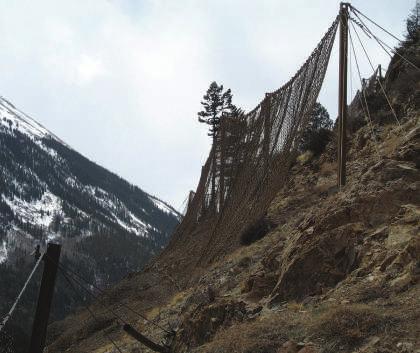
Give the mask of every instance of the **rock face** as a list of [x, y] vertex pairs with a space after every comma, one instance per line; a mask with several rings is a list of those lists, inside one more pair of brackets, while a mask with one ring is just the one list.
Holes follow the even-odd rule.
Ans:
[[320, 295], [325, 288], [332, 287], [346, 277], [357, 266], [357, 240], [360, 236], [363, 229], [360, 224], [355, 224], [351, 223], [333, 229], [327, 232], [322, 235], [321, 241], [316, 237], [309, 237], [309, 239], [303, 239], [307, 233], [301, 238], [295, 240], [301, 244], [294, 249], [293, 254], [285, 254], [283, 265], [278, 282], [273, 292], [279, 300], [292, 299], [301, 300], [307, 296]]

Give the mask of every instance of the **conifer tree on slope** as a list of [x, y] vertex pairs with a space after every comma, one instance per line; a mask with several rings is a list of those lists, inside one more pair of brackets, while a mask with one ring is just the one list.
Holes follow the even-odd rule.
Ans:
[[415, 7], [411, 10], [410, 14], [406, 21], [406, 26], [407, 30], [406, 39], [410, 41], [414, 42], [419, 38], [420, 34], [420, 1], [418, 0], [416, 2], [416, 3]]
[[213, 154], [212, 169], [211, 201], [213, 203], [212, 207], [214, 207], [215, 195], [216, 191], [215, 187], [216, 181], [216, 145], [216, 137], [219, 130], [222, 118], [224, 114], [233, 114], [237, 109], [232, 103], [232, 94], [230, 89], [224, 90], [223, 84], [219, 86], [214, 80], [210, 85], [206, 93], [203, 97], [203, 101], [201, 103], [203, 107], [202, 111], [198, 112], [198, 120], [200, 123], [204, 123], [210, 126], [209, 129], [208, 136], [212, 137]]
[[333, 125], [333, 121], [331, 120], [328, 112], [324, 106], [318, 102], [316, 102], [310, 115], [308, 125], [303, 132], [301, 139], [299, 148], [301, 152], [308, 151], [312, 151], [314, 155], [318, 155], [322, 153], [330, 140], [332, 135], [331, 129]]

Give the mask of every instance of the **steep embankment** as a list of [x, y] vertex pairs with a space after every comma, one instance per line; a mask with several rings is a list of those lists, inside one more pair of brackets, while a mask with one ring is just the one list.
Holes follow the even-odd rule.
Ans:
[[[123, 281], [108, 293], [104, 304], [117, 309], [122, 295], [124, 302], [147, 313], [148, 317], [167, 327], [176, 327], [175, 352], [281, 352], [280, 347], [289, 340], [308, 346], [322, 347], [326, 352], [344, 351], [350, 352], [359, 346], [369, 346], [365, 352], [398, 352], [397, 346], [412, 347], [420, 333], [417, 324], [420, 317], [418, 276], [419, 272], [420, 188], [420, 116], [416, 115], [404, 124], [401, 129], [395, 125], [375, 126], [381, 158], [376, 155], [375, 146], [367, 126], [359, 130], [352, 138], [351, 159], [348, 166], [348, 183], [344, 191], [338, 191], [336, 186], [335, 164], [325, 154], [320, 160], [294, 166], [289, 182], [270, 207], [268, 217], [275, 226], [264, 238], [246, 247], [242, 247], [207, 270], [198, 281], [185, 288], [176, 288], [171, 279], [171, 266], [162, 259], [143, 272]], [[101, 347], [97, 352], [110, 352], [110, 346], [101, 328], [84, 312], [52, 327], [54, 342], [50, 347], [50, 351], [92, 352]], [[139, 344], [124, 334], [111, 314], [102, 314], [101, 319], [108, 333], [127, 351], [135, 352]], [[156, 340], [163, 338], [163, 333], [120, 307], [119, 312]], [[103, 312], [101, 305], [96, 304], [93, 309]], [[79, 326], [86, 319], [87, 327]]]
[[[124, 352], [150, 352], [124, 333], [117, 319], [101, 306], [114, 310], [141, 331], [158, 342], [165, 336], [164, 332], [121, 306], [124, 302], [166, 329], [172, 328], [177, 332], [171, 346], [173, 352], [227, 353], [244, 352], [290, 353], [337, 352], [413, 352], [419, 349], [420, 289], [419, 283], [420, 267], [420, 140], [419, 79], [400, 62], [393, 60], [384, 83], [398, 114], [401, 126], [397, 123], [375, 87], [369, 94], [369, 104], [378, 103], [371, 111], [374, 126], [368, 126], [354, 105], [349, 153], [347, 185], [340, 191], [336, 186], [335, 146], [333, 141], [319, 158], [299, 158], [290, 171], [289, 180], [272, 202], [263, 221], [266, 235], [246, 246], [240, 244], [240, 234], [226, 235], [228, 243], [237, 238], [235, 250], [205, 268], [195, 268], [196, 259], [191, 260], [188, 251], [194, 238], [194, 244], [206, 243], [205, 224], [194, 233], [180, 235], [165, 252], [142, 272], [127, 278], [106, 293], [92, 308], [98, 315], [99, 322], [92, 319], [86, 311], [81, 311], [62, 322], [51, 325], [49, 352], [112, 352], [113, 348], [107, 336], [111, 337]], [[402, 91], [407, 74], [415, 80], [411, 90]], [[418, 66], [419, 55], [414, 48]]]

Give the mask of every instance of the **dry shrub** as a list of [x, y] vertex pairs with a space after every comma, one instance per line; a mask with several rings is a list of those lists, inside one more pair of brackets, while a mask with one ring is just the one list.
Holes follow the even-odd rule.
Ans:
[[297, 160], [299, 164], [304, 165], [311, 161], [314, 155], [314, 153], [313, 152], [308, 150], [308, 151], [305, 152], [297, 157]]
[[172, 307], [178, 305], [183, 301], [185, 301], [189, 293], [186, 291], [181, 291], [176, 293], [175, 293], [171, 299], [169, 305], [167, 306]]
[[292, 301], [287, 303], [287, 307], [289, 310], [297, 312], [298, 311], [303, 311], [304, 309], [304, 304], [302, 303], [297, 303], [296, 301]]
[[380, 332], [386, 331], [392, 325], [393, 321], [386, 317], [378, 311], [366, 305], [357, 305], [356, 304], [330, 308], [315, 318], [310, 328], [313, 336], [322, 339], [324, 348], [329, 346], [330, 350], [324, 350], [324, 352], [336, 352], [338, 348], [350, 349], [357, 346], [367, 338]]
[[154, 320], [160, 317], [162, 311], [162, 307], [160, 306], [156, 306], [154, 307], [148, 311], [146, 315], [148, 319], [153, 320]]
[[283, 313], [279, 313], [259, 320], [244, 323], [232, 326], [226, 330], [220, 330], [211, 342], [199, 348], [197, 352], [204, 353], [276, 353], [283, 343], [292, 338], [298, 341], [304, 338], [303, 327], [299, 323], [289, 316]]
[[247, 228], [245, 230], [241, 235], [240, 239], [241, 245], [249, 245], [261, 239], [273, 228], [273, 224], [269, 221], [266, 218], [262, 217]]
[[315, 186], [314, 191], [320, 194], [328, 194], [334, 190], [336, 189], [336, 180], [323, 180], [322, 183], [319, 183]]
[[320, 171], [320, 175], [324, 176], [328, 176], [331, 175], [336, 172], [337, 168], [337, 164], [332, 162], [324, 162], [321, 166]]

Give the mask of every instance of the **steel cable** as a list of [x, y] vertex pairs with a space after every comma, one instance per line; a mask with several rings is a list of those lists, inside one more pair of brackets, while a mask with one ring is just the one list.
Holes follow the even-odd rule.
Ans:
[[[373, 38], [381, 47], [390, 58], [392, 58], [392, 55], [388, 52], [390, 51], [394, 54], [398, 56], [409, 64], [414, 68], [420, 71], [420, 68], [401, 54], [386, 43], [375, 35], [372, 31], [364, 22], [358, 15], [357, 13], [354, 13], [357, 17], [360, 22], [359, 24], [355, 19], [350, 19], [359, 26], [364, 32], [367, 36]], [[388, 50], [384, 47], [387, 46]]]
[[[136, 310], [124, 303], [120, 303], [120, 306], [125, 308], [131, 312], [147, 322], [148, 323], [154, 326], [167, 333], [171, 333], [171, 332], [165, 329], [165, 328], [149, 319], [144, 315], [140, 313]], [[58, 266], [64, 270], [64, 271], [69, 272], [80, 280], [96, 289], [96, 290], [102, 294], [105, 294], [105, 291], [100, 288], [94, 284], [89, 282], [75, 271], [59, 262]], [[98, 296], [94, 295], [90, 290], [89, 292], [93, 298], [99, 301], [101, 300]], [[121, 321], [123, 321], [122, 318]]]
[[[379, 150], [377, 145], [378, 143], [376, 136], [373, 129], [373, 125], [369, 109], [365, 90], [363, 86], [363, 83], [359, 65], [356, 54], [353, 41], [351, 34], [349, 30], [349, 34], [352, 51], [356, 64], [358, 74], [361, 86], [361, 93], [364, 98], [365, 106], [364, 108], [362, 100], [359, 94], [359, 97], [360, 103], [366, 119], [370, 127], [371, 132], [373, 139], [374, 137], [375, 144], [375, 148], [378, 155], [379, 160], [380, 159], [380, 155]], [[366, 110], [365, 112], [365, 108], [366, 106]]]
[[[74, 292], [79, 298], [82, 304], [96, 323], [100, 324], [100, 321], [89, 307], [88, 305], [84, 304], [82, 295], [80, 293], [71, 281], [70, 279], [64, 271], [59, 266], [59, 269], [69, 285]], [[112, 338], [107, 332], [103, 331], [104, 335], [112, 344], [117, 350], [118, 352], [123, 353], [122, 351], [116, 343]]]
[[32, 270], [24, 284], [20, 292], [16, 298], [11, 308], [7, 314], [4, 317], [1, 323], [0, 324], [0, 332], [3, 330], [6, 324], [12, 315], [28, 285], [34, 274], [40, 263], [43, 259], [43, 256], [40, 256], [38, 260], [36, 262]]
[[392, 37], [398, 41], [402, 43], [403, 42], [405, 42], [399, 38], [384, 28], [364, 14], [352, 5], [349, 5], [351, 10], [354, 12], [356, 12], [365, 18], [379, 28]]
[[[377, 80], [386, 99], [392, 113], [397, 122], [400, 127], [401, 131], [402, 130], [402, 126], [392, 105], [390, 101], [380, 80]], [[366, 56], [371, 67], [373, 71], [375, 74], [375, 70], [371, 60], [361, 39], [353, 24], [353, 22], [350, 22], [351, 25]]]

